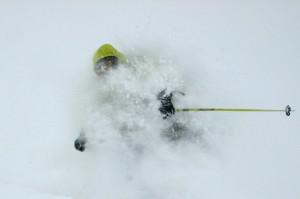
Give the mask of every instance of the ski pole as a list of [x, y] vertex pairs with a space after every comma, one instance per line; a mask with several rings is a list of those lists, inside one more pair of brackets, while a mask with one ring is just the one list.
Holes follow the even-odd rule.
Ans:
[[290, 106], [288, 105], [284, 108], [286, 109], [265, 109], [247, 108], [178, 108], [177, 107], [176, 112], [189, 112], [206, 111], [212, 111], [229, 112], [286, 112], [284, 113], [288, 116], [290, 116], [291, 112], [295, 111], [296, 110], [292, 110]]

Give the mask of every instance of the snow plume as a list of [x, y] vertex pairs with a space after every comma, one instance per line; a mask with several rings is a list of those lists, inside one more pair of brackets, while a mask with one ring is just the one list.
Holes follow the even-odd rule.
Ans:
[[[54, 1], [43, 2], [3, 1], [0, 7], [0, 54], [1, 58], [0, 139], [0, 187], [1, 198], [43, 198], [71, 197], [75, 199], [124, 199], [170, 198], [191, 199], [245, 199], [249, 198], [264, 199], [300, 199], [299, 178], [300, 158], [299, 142], [300, 138], [299, 107], [299, 66], [300, 4], [294, 1], [269, 2], [265, 1], [237, 2], [229, 1], [138, 1], [134, 0], [112, 1]], [[175, 95], [175, 105], [180, 108], [187, 107], [239, 107], [280, 108], [290, 104], [296, 111], [288, 118], [280, 113], [227, 113], [216, 112], [178, 113], [175, 118], [188, 126], [188, 136], [176, 141], [167, 139], [164, 133], [172, 123], [162, 119], [158, 111], [159, 102], [155, 98], [158, 92], [164, 88], [186, 92], [186, 96]], [[130, 59], [131, 67], [123, 66], [100, 79], [93, 75], [91, 57], [100, 44], [110, 42]], [[82, 153], [73, 149], [74, 142], [81, 129], [85, 130], [91, 140], [87, 150]]]
[[[190, 194], [193, 195], [193, 189], [199, 189], [191, 186], [187, 181], [193, 181], [193, 176], [198, 174], [187, 175], [185, 171], [196, 167], [203, 167], [203, 155], [204, 131], [202, 126], [196, 126], [186, 114], [178, 114], [173, 119], [163, 120], [158, 110], [160, 103], [157, 99], [157, 94], [165, 88], [168, 92], [176, 90], [184, 92], [184, 79], [179, 75], [176, 64], [170, 62], [153, 60], [145, 58], [135, 58], [130, 65], [122, 65], [117, 69], [111, 70], [101, 76], [90, 76], [89, 88], [86, 97], [87, 109], [85, 115], [86, 119], [82, 128], [88, 139], [87, 151], [82, 154], [91, 154], [96, 158], [94, 175], [92, 180], [83, 192], [84, 197], [91, 198], [156, 198], [181, 198]], [[185, 129], [175, 133], [170, 129], [175, 123]], [[174, 103], [178, 105], [184, 96], [175, 94]], [[180, 133], [180, 139], [172, 134]]]

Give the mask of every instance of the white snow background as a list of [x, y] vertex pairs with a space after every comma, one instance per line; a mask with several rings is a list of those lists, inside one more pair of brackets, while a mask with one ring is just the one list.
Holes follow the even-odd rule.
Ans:
[[[300, 60], [300, 5], [299, 1], [136, 1], [30, 1], [4, 1], [0, 1], [0, 90], [0, 198], [59, 198], [90, 199], [99, 198], [162, 199], [217, 199], [222, 198], [295, 199], [300, 197], [300, 118], [298, 113], [300, 98], [299, 90]], [[74, 139], [78, 136], [85, 115], [83, 111], [88, 98], [97, 93], [103, 84], [90, 84], [98, 81], [93, 74], [91, 58], [95, 50], [102, 44], [108, 41], [129, 57], [142, 56], [148, 61], [141, 68], [149, 66], [147, 78], [128, 81], [128, 77], [116, 76], [116, 88], [143, 96], [149, 96], [169, 84], [186, 92], [186, 96], [179, 99], [178, 106], [203, 107], [238, 107], [283, 108], [289, 103], [296, 111], [288, 118], [282, 113], [189, 113], [178, 116], [189, 118], [189, 127], [201, 133], [203, 140], [199, 143], [190, 141], [171, 143], [157, 136], [164, 124], [156, 110], [141, 112], [141, 117], [124, 115], [111, 116], [102, 108], [96, 113], [108, 119], [94, 122], [98, 137], [104, 136], [105, 142], [91, 146], [83, 154], [73, 148]], [[143, 127], [134, 140], [141, 149], [136, 150], [126, 144], [122, 138], [110, 133], [115, 126], [108, 118], [126, 123], [135, 120]], [[122, 103], [131, 102], [117, 99]]]

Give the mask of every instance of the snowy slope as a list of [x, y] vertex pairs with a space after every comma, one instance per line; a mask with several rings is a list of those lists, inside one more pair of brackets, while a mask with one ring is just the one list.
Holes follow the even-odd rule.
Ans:
[[[21, 3], [4, 1], [0, 3], [0, 61], [0, 87], [1, 91], [0, 106], [0, 138], [1, 142], [0, 159], [0, 191], [8, 198], [19, 198], [24, 194], [31, 198], [56, 198], [65, 197], [78, 198], [257, 198], [299, 198], [300, 157], [299, 88], [299, 64], [300, 4], [296, 1], [273, 2], [263, 1], [240, 2], [226, 1], [189, 1], [177, 1], [90, 1], [86, 2], [72, 1], [40, 3], [32, 2]], [[212, 107], [217, 106], [282, 108], [288, 103], [297, 110], [289, 119], [280, 113], [192, 113], [179, 117], [188, 118], [191, 129], [201, 133], [203, 140], [200, 144], [184, 142], [173, 145], [157, 137], [158, 129], [165, 124], [156, 118], [158, 113], [145, 112], [141, 118], [151, 117], [151, 121], [136, 120], [145, 128], [134, 142], [144, 149], [141, 153], [129, 147], [118, 137], [112, 136], [114, 124], [107, 123], [102, 127], [103, 121], [93, 123], [98, 132], [103, 130], [108, 141], [91, 147], [85, 154], [73, 150], [73, 142], [84, 122], [84, 106], [99, 90], [92, 69], [91, 55], [99, 45], [110, 41], [129, 57], [145, 56], [149, 72], [147, 82], [136, 79], [130, 81], [115, 74], [114, 86], [147, 97], [166, 85], [178, 87], [186, 92], [187, 96], [179, 100], [178, 106], [199, 106]], [[132, 121], [134, 117], [116, 117], [118, 122]], [[98, 110], [98, 114], [110, 119], [108, 111]], [[138, 86], [141, 82], [144, 87]]]
[[66, 199], [70, 198], [68, 197], [57, 196], [45, 193], [41, 193], [35, 190], [33, 190], [29, 188], [19, 187], [15, 185], [10, 185], [2, 183], [0, 185], [1, 197], [6, 198], [14, 198], [33, 199], [42, 199], [40, 198], [47, 199]]

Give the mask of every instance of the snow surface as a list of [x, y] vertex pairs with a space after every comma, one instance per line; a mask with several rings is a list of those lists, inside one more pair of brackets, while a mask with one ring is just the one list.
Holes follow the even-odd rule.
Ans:
[[8, 183], [2, 184], [1, 182], [0, 190], [2, 199], [3, 198], [14, 198], [33, 199], [42, 199], [40, 198], [47, 199], [69, 199], [69, 197], [65, 197], [52, 195], [47, 193], [40, 193], [39, 191], [30, 189], [31, 188], [25, 187], [20, 187], [16, 185], [6, 184]]
[[[111, 198], [149, 199], [158, 198], [171, 199], [196, 198], [210, 199], [225, 198], [284, 198], [295, 199], [300, 197], [300, 147], [299, 96], [300, 6], [299, 1], [183, 1], [71, 1], [28, 2], [1, 1], [0, 12], [0, 76], [1, 97], [0, 102], [0, 138], [1, 142], [0, 159], [0, 198], [72, 198], [76, 199]], [[178, 142], [170, 142], [161, 138], [160, 132], [167, 124], [159, 118], [153, 96], [159, 89], [165, 87], [182, 89], [187, 95], [178, 99], [176, 106], [207, 107], [251, 107], [282, 108], [289, 103], [296, 110], [289, 119], [280, 113], [196, 113], [178, 114], [178, 118], [189, 124], [190, 131], [195, 132], [198, 136]], [[137, 77], [125, 69], [119, 70], [110, 77], [99, 80], [93, 74], [91, 57], [97, 47], [106, 42], [112, 43], [131, 59], [139, 59], [135, 65], [139, 73]], [[84, 154], [73, 149], [73, 142], [82, 127], [89, 128], [90, 136], [96, 139]], [[117, 134], [121, 129], [132, 129], [134, 136]], [[144, 98], [150, 99], [150, 105], [142, 112], [143, 104], [149, 104]], [[125, 107], [117, 112], [113, 115], [113, 107]], [[111, 98], [110, 89], [116, 98]]]

